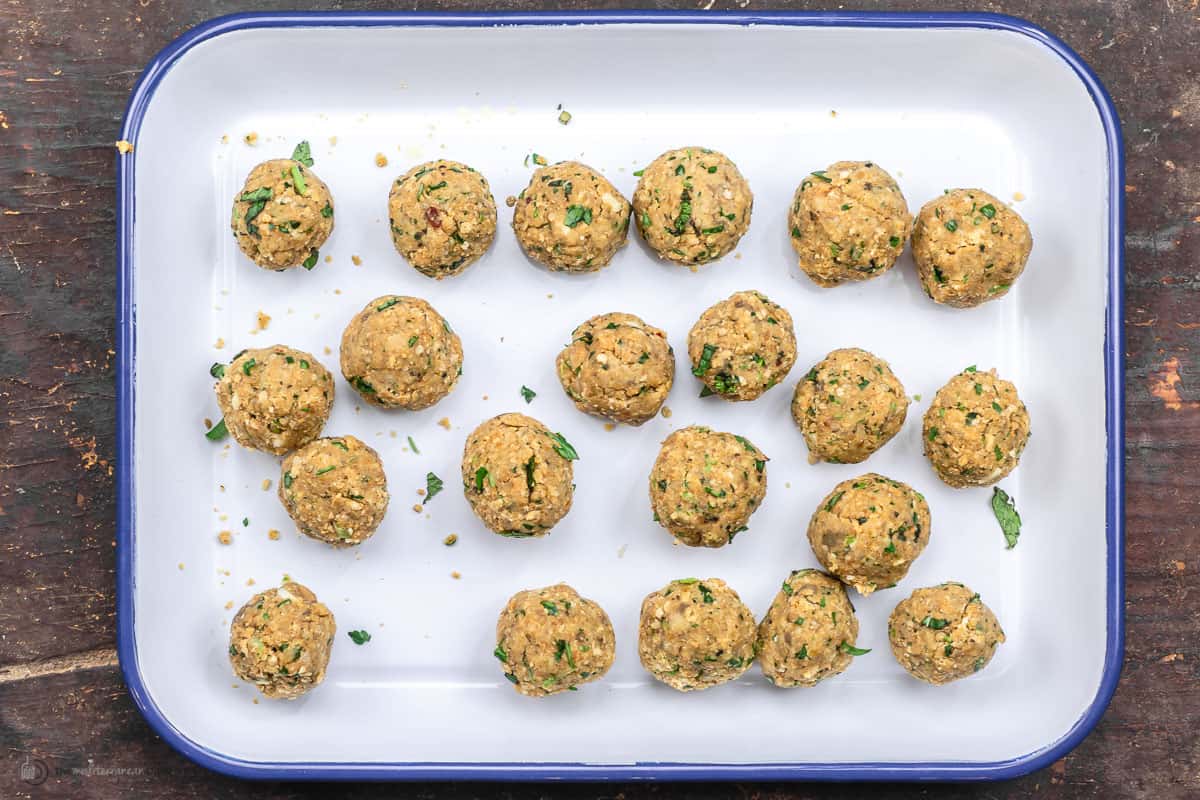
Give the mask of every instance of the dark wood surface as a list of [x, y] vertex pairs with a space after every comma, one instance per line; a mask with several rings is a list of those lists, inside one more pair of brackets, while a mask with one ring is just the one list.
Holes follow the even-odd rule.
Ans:
[[[879, 787], [763, 786], [377, 786], [249, 785], [209, 773], [185, 760], [152, 734], [133, 705], [119, 676], [114, 646], [114, 142], [128, 93], [148, 60], [168, 41], [205, 18], [243, 8], [233, 2], [4, 0], [0, 13], [0, 548], [0, 797], [205, 798], [344, 796], [643, 798], [784, 797], [1116, 797], [1200, 797], [1200, 596], [1194, 588], [1200, 561], [1198, 470], [1200, 452], [1200, 354], [1192, 350], [1200, 335], [1200, 11], [1197, 0], [1006, 0], [1002, 2], [912, 2], [902, 7], [929, 10], [991, 10], [1026, 17], [1063, 38], [1097, 70], [1115, 99], [1125, 131], [1127, 232], [1127, 657], [1121, 685], [1105, 718], [1080, 748], [1044, 771], [1012, 782], [987, 786]], [[758, 2], [701, 1], [660, 7], [762, 8]], [[477, 9], [485, 5], [438, 0], [424, 9]], [[888, 2], [847, 2], [837, 8], [900, 8]], [[307, 0], [257, 3], [259, 7], [317, 7]], [[35, 786], [21, 778], [44, 767], [49, 775]], [[777, 5], [802, 10], [821, 6], [801, 0]], [[500, 0], [492, 7], [535, 8], [512, 0]]]

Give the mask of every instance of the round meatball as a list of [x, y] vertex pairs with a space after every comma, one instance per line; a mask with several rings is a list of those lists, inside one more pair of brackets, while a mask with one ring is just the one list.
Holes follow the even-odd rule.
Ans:
[[281, 345], [245, 350], [236, 355], [229, 366], [214, 365], [212, 371], [219, 379], [214, 388], [228, 431], [239, 444], [245, 447], [281, 455], [306, 444], [319, 436], [331, 412], [335, 391], [334, 383], [328, 370], [312, 354]]
[[749, 669], [755, 658], [756, 628], [752, 613], [736, 592], [720, 579], [685, 578], [672, 581], [662, 589], [651, 593], [644, 599], [640, 615], [638, 649], [641, 664], [656, 679], [679, 691], [703, 690], [733, 680]]
[[389, 497], [383, 465], [376, 451], [355, 437], [347, 436], [318, 439], [291, 453], [283, 461], [277, 495], [302, 534], [337, 546], [358, 545], [373, 535], [386, 513]]
[[819, 504], [809, 523], [808, 539], [817, 558], [824, 568], [866, 596], [879, 589], [890, 588], [904, 578], [913, 562], [926, 547], [931, 527], [930, 512], [925, 497], [907, 485], [875, 473], [869, 473], [840, 483]]
[[239, 678], [256, 686], [268, 698], [294, 699], [313, 689], [324, 680], [336, 629], [334, 616], [309, 588], [297, 583], [286, 582], [280, 586], [255, 595], [239, 610], [232, 622], [229, 655], [233, 670]]
[[548, 587], [521, 591], [512, 596], [499, 616], [496, 628], [496, 647], [493, 654], [499, 660], [506, 679], [523, 695], [537, 697], [568, 691], [604, 676], [612, 666], [615, 655], [615, 633], [608, 614], [594, 601], [582, 597], [569, 585], [561, 583]]
[[960, 583], [946, 582], [937, 586], [918, 589], [896, 606], [889, 618], [888, 633], [892, 652], [902, 667], [916, 678], [934, 685], [940, 685], [972, 675], [985, 667], [993, 657], [997, 646], [1005, 641], [1005, 635], [995, 615], [981, 600], [979, 594]]
[[576, 162], [562, 162], [537, 169], [531, 177], [529, 185], [522, 191], [515, 206], [512, 224], [517, 240], [528, 257], [554, 271], [581, 272], [596, 271], [608, 265], [618, 250], [626, 244], [631, 205], [607, 179], [586, 165]]
[[328, 187], [303, 163], [290, 159], [275, 159], [258, 164], [249, 174], [242, 189], [234, 198], [231, 225], [237, 245], [254, 263], [265, 269], [280, 271], [302, 265], [309, 269], [316, 265], [319, 249], [329, 237], [334, 227], [333, 205]]
[[787, 311], [757, 291], [743, 291], [734, 294], [704, 311], [688, 334], [688, 350], [694, 374], [705, 384], [701, 396], [713, 394], [730, 401], [748, 401], [756, 399], [785, 378], [796, 360], [796, 340], [791, 316]]
[[833, 350], [797, 384], [791, 406], [792, 416], [803, 435], [808, 448], [810, 462], [860, 463], [893, 438], [905, 422], [909, 401], [903, 386], [886, 361], [858, 348]]
[[488, 182], [480, 173], [465, 164], [448, 160], [437, 160], [415, 166], [394, 182], [389, 194], [388, 207], [390, 228], [394, 246], [413, 268], [428, 277], [439, 279], [460, 273], [480, 258], [492, 244], [496, 233], [497, 210]]
[[801, 686], [810, 687], [824, 679], [841, 673], [849, 666], [855, 653], [862, 653], [854, 647], [859, 628], [854, 608], [842, 584], [835, 578], [813, 569], [791, 571], [758, 628], [757, 651], [760, 666], [766, 679], [776, 686], [790, 688]]
[[633, 198], [634, 215], [643, 239], [661, 258], [687, 265], [695, 265], [717, 260], [733, 250], [750, 225], [753, 197], [748, 183], [731, 160], [717, 151], [696, 147], [689, 147], [665, 152], [644, 169]]
[[953, 189], [925, 204], [920, 211], [914, 224], [912, 238], [913, 257], [925, 292], [936, 302], [962, 308], [973, 307], [1006, 294], [1024, 269], [1032, 247], [1032, 238], [1028, 226], [1018, 213], [993, 196], [979, 189]]
[[885, 273], [894, 266], [902, 251], [912, 220], [904, 197], [893, 177], [873, 162], [840, 161], [807, 176], [795, 192], [788, 220], [792, 246], [798, 255], [800, 268], [819, 286], [832, 287], [848, 281], [862, 281]]
[[650, 474], [649, 485], [650, 500], [655, 519], [676, 539], [690, 546], [719, 547], [733, 541], [735, 536], [746, 529], [750, 517], [765, 497], [767, 483], [766, 468], [767, 456], [745, 437], [692, 425], [674, 432], [665, 440]]
[[973, 365], [955, 376], [938, 391], [924, 416], [923, 437], [925, 454], [939, 477], [947, 484], [956, 488], [991, 485], [1006, 477], [1017, 465], [1030, 435], [1030, 417], [1013, 384], [998, 377], [995, 371], [979, 372]]
[[463, 353], [461, 341], [445, 319], [426, 301], [418, 298], [385, 294], [371, 301], [350, 321], [342, 335], [340, 354], [342, 375], [368, 403], [382, 407], [420, 410], [433, 405], [452, 391], [462, 373]]
[[474, 512], [491, 531], [515, 539], [546, 535], [570, 510], [573, 498], [573, 460], [578, 458], [576, 451], [561, 434], [552, 432], [537, 420], [518, 413], [505, 413], [486, 421], [476, 428], [466, 440], [461, 471], [465, 495]]
[[556, 364], [558, 376], [564, 390], [580, 411], [600, 417], [637, 426], [654, 417], [660, 410], [672, 386], [675, 368], [674, 352], [664, 331], [649, 325], [633, 314], [608, 313], [593, 317], [580, 325], [572, 332], [572, 341], [559, 353]]

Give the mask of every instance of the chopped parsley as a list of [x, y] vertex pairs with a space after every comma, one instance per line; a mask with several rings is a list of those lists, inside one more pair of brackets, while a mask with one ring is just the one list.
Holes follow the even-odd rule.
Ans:
[[931, 616], [927, 616], [921, 620], [921, 625], [934, 630], [941, 630], [949, 625], [949, 620], [942, 618], [936, 618]]
[[411, 436], [407, 436], [407, 441], [412, 452], [416, 454], [420, 454], [420, 451], [415, 442]]
[[312, 270], [317, 263], [319, 256], [319, 252], [317, 249], [313, 249], [308, 257], [302, 262], [302, 266], [307, 270]]
[[558, 432], [547, 434], [554, 443], [554, 450], [563, 458], [569, 461], [579, 459], [578, 453], [568, 441]]
[[381, 312], [401, 302], [401, 298], [394, 297], [387, 300], [376, 307], [376, 312]]
[[210, 375], [215, 378], [220, 378], [224, 377], [225, 371], [225, 366], [219, 362], [213, 364], [210, 368]]
[[242, 364], [242, 370], [245, 376], [251, 376], [251, 371], [257, 364], [256, 359], [250, 358]]
[[442, 480], [434, 473], [428, 472], [426, 476], [426, 495], [424, 501], [426, 503], [433, 499], [436, 495], [442, 491], [444, 484]]
[[486, 467], [479, 467], [475, 473], [475, 490], [482, 493], [484, 485], [484, 481], [489, 477], [489, 473]]
[[814, 177], [821, 181], [828, 183], [832, 183], [832, 179], [827, 176], [826, 171], [821, 170], [809, 173]]
[[567, 227], [572, 228], [576, 227], [580, 222], [590, 225], [592, 221], [593, 217], [591, 209], [580, 205], [570, 205], [567, 208], [563, 222]]
[[839, 645], [839, 649], [844, 653], [854, 656], [860, 656], [871, 652], [871, 649], [866, 649], [858, 648], [844, 641]]
[[693, 374], [698, 377], [702, 377], [708, 372], [711, 367], [712, 358], [716, 351], [716, 346], [711, 344], [704, 344], [701, 356], [697, 364], [693, 370]]
[[523, 385], [522, 385], [519, 392], [527, 404], [531, 403], [532, 401], [537, 395], [535, 391]]
[[993, 512], [1000, 526], [1007, 543], [1007, 550], [1015, 547], [1018, 541], [1022, 522], [1019, 514], [1016, 509], [1014, 500], [1002, 489], [995, 486], [991, 503]]
[[541, 605], [546, 611], [547, 614], [551, 616], [558, 616], [558, 605], [552, 601], [546, 600], [542, 600]]
[[314, 161], [312, 157], [310, 144], [307, 140], [303, 140], [294, 148], [291, 159], [301, 163], [310, 168], [314, 165]]
[[206, 438], [211, 441], [219, 441], [225, 438], [228, 434], [227, 426], [223, 417], [209, 430], [205, 434]]
[[836, 492], [827, 503], [824, 510], [827, 512], [832, 512], [833, 507], [838, 503], [845, 493], [844, 491]]
[[989, 219], [993, 219], [996, 214], [996, 209], [994, 205], [989, 203], [979, 208], [981, 214]]
[[299, 165], [294, 164], [291, 168], [291, 174], [293, 181], [295, 190], [297, 194], [303, 196], [307, 194], [307, 185], [302, 173]]
[[349, 638], [357, 645], [362, 645], [370, 641], [372, 637], [370, 633], [364, 630], [352, 630], [348, 632]]

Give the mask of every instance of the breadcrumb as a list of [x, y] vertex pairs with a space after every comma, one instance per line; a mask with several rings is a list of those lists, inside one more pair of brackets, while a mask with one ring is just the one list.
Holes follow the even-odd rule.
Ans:
[[259, 134], [256, 132], [250, 132], [244, 135], [244, 141], [247, 145], [254, 146], [257, 142], [259, 138]]
[[672, 412], [671, 408], [667, 406], [663, 406], [662, 411], [661, 409], [661, 414], [663, 418], [670, 418], [673, 412]]
[[126, 155], [133, 152], [134, 148], [133, 144], [125, 140], [120, 140], [115, 142], [115, 147], [121, 155]]
[[447, 430], [451, 430], [451, 423], [448, 417], [443, 417], [442, 419], [438, 420], [437, 424]]
[[357, 255], [352, 255], [351, 258], [352, 262], [355, 266], [359, 266], [363, 263], [361, 257]]
[[452, 578], [456, 580], [461, 579], [461, 573], [457, 571], [452, 571], [450, 574]]
[[456, 534], [450, 534], [443, 539], [443, 544], [447, 546], [452, 546], [457, 543], [458, 538]]
[[267, 534], [269, 539], [273, 541], [279, 540], [281, 535], [277, 529], [270, 529]]
[[375, 162], [376, 166], [382, 168], [388, 166], [388, 159], [382, 152], [378, 152], [375, 156]]
[[257, 313], [257, 326], [259, 330], [266, 330], [271, 322], [271, 317], [262, 311], [260, 309]]
[[223, 545], [230, 545], [232, 542], [232, 535], [231, 531], [227, 530], [222, 530], [218, 535], [218, 541]]
[[272, 485], [272, 481], [268, 478], [263, 480], [261, 486], [262, 491], [269, 491]]
[[424, 508], [421, 504], [413, 504], [412, 509], [415, 513], [419, 513], [423, 512]]

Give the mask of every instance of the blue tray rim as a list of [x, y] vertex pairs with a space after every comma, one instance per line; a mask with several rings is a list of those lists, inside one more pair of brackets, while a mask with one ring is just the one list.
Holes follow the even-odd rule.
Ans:
[[117, 499], [117, 650], [122, 673], [134, 702], [154, 731], [176, 750], [199, 765], [230, 776], [262, 780], [359, 780], [640, 781], [809, 780], [832, 781], [990, 781], [1014, 778], [1041, 769], [1066, 755], [1089, 734], [1104, 714], [1119, 681], [1124, 655], [1124, 408], [1123, 369], [1124, 337], [1124, 273], [1123, 140], [1118, 114], [1104, 85], [1088, 65], [1063, 41], [1027, 20], [1001, 14], [952, 12], [687, 12], [639, 10], [606, 12], [435, 13], [409, 12], [250, 12], [217, 17], [188, 30], [164, 47], [149, 63], [130, 96], [121, 128], [121, 138], [134, 144], [153, 95], [166, 72], [192, 48], [215, 37], [243, 29], [284, 27], [427, 26], [479, 27], [505, 25], [695, 24], [978, 29], [1007, 31], [1029, 37], [1065, 61], [1087, 89], [1097, 109], [1107, 143], [1109, 230], [1104, 358], [1105, 368], [1107, 602], [1105, 659], [1098, 692], [1085, 712], [1061, 738], [1025, 755], [999, 762], [885, 762], [696, 764], [669, 762], [619, 764], [499, 762], [292, 763], [253, 762], [229, 756], [192, 741], [162, 713], [143, 682], [134, 641], [133, 501], [135, 323], [133, 258], [135, 157], [117, 155], [116, 479]]

